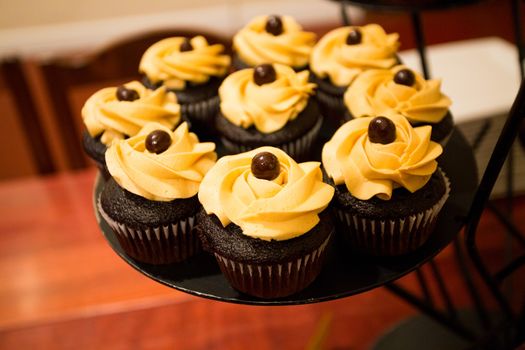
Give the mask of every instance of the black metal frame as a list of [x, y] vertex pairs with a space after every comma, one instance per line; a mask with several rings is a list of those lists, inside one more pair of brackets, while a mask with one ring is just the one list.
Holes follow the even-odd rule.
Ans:
[[[519, 268], [525, 265], [525, 255], [518, 256], [494, 274], [490, 273], [481, 256], [476, 243], [476, 233], [480, 218], [485, 208], [489, 208], [504, 226], [510, 236], [525, 248], [525, 237], [514, 225], [512, 214], [513, 179], [512, 174], [513, 165], [512, 148], [521, 126], [525, 131], [525, 82], [524, 77], [525, 47], [522, 35], [521, 17], [519, 0], [511, 0], [514, 29], [522, 82], [518, 93], [482, 178], [465, 221], [464, 241], [454, 240], [454, 252], [463, 279], [482, 329], [482, 334], [458, 320], [458, 314], [434, 259], [428, 263], [439, 292], [445, 306], [444, 312], [438, 308], [429, 291], [428, 284], [421, 267], [415, 272], [423, 297], [419, 297], [403, 288], [396, 283], [390, 283], [385, 286], [389, 291], [406, 301], [460, 337], [471, 342], [473, 348], [487, 347], [494, 348], [512, 348], [525, 340], [525, 308], [515, 313], [500, 287], [503, 281]], [[351, 21], [346, 10], [347, 6], [351, 4], [368, 8], [386, 10], [404, 10], [410, 13], [423, 73], [426, 79], [430, 77], [426, 55], [426, 46], [421, 18], [421, 8], [416, 8], [389, 6], [378, 1], [367, 4], [357, 0], [342, 0], [341, 5], [343, 25], [350, 25]], [[506, 214], [489, 201], [490, 194], [506, 160], [508, 165], [507, 190], [508, 206]], [[470, 272], [469, 265], [472, 266], [483, 282], [483, 287], [487, 289], [498, 305], [498, 313], [502, 318], [496, 322], [484, 303]], [[482, 127], [473, 144], [475, 150], [491, 125], [489, 120]], [[467, 1], [457, 5], [470, 3]]]

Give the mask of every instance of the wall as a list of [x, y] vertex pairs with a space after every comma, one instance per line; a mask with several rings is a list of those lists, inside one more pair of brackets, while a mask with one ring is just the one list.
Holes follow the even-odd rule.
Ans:
[[71, 8], [73, 3], [65, 0], [47, 0], [44, 5], [35, 5], [33, 0], [23, 0], [10, 2], [4, 1], [0, 15], [0, 56], [16, 55], [41, 59], [52, 56], [74, 51], [90, 49], [103, 45], [115, 38], [146, 29], [178, 26], [209, 29], [225, 34], [232, 34], [256, 15], [271, 13], [293, 15], [302, 25], [311, 25], [340, 22], [339, 4], [325, 0], [194, 0], [190, 1], [176, 0], [158, 0], [143, 2], [97, 0], [74, 2], [75, 10]]

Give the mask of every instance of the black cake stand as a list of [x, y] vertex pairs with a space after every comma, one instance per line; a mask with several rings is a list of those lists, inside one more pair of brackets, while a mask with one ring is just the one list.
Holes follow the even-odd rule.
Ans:
[[371, 10], [382, 10], [411, 11], [442, 10], [467, 5], [474, 4], [479, 2], [482, 0], [332, 0], [338, 2], [356, 6]]
[[[134, 268], [146, 276], [158, 282], [187, 293], [206, 298], [228, 302], [255, 305], [292, 305], [312, 303], [336, 299], [364, 292], [391, 282], [416, 269], [435, 256], [453, 240], [464, 225], [464, 221], [477, 186], [477, 177], [475, 160], [471, 148], [461, 133], [456, 130], [451, 137], [448, 144], [439, 160], [440, 166], [451, 180], [451, 194], [439, 216], [435, 231], [424, 245], [414, 253], [396, 258], [375, 258], [356, 256], [345, 249], [344, 244], [333, 244], [329, 250], [323, 270], [315, 281], [303, 291], [285, 298], [268, 300], [256, 298], [240, 293], [233, 289], [222, 275], [214, 257], [203, 253], [183, 263], [160, 266], [155, 266], [139, 262], [128, 256], [121, 248], [115, 234], [98, 212], [95, 205], [95, 211], [100, 228], [110, 245], [121, 258]], [[94, 190], [94, 200], [98, 197], [104, 183], [99, 175]]]

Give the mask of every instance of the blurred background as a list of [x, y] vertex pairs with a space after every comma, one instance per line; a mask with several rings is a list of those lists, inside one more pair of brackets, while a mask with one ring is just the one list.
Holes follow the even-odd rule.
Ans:
[[[266, 13], [288, 14], [294, 16], [305, 28], [317, 32], [320, 36], [341, 23], [340, 1], [290, 0], [285, 1], [225, 0], [210, 2], [205, 0], [168, 2], [159, 0], [143, 4], [120, 1], [86, 1], [74, 6], [62, 0], [46, 1], [45, 7], [30, 0], [24, 0], [4, 4], [0, 16], [0, 59], [9, 63], [0, 78], [0, 104], [2, 108], [4, 126], [0, 131], [0, 139], [4, 147], [0, 147], [0, 180], [86, 167], [88, 163], [80, 151], [77, 137], [82, 129], [80, 109], [89, 95], [100, 88], [116, 82], [107, 80], [63, 77], [53, 69], [46, 69], [46, 64], [73, 67], [85, 65], [92, 56], [122, 39], [147, 32], [174, 29], [200, 30], [230, 37], [254, 16]], [[501, 116], [506, 114], [518, 89], [519, 76], [512, 24], [511, 1], [484, 0], [470, 5], [422, 13], [423, 33], [427, 44], [431, 46], [428, 52], [432, 76], [443, 79], [444, 90], [453, 100], [452, 112], [467, 137], [474, 138], [483, 124], [480, 120], [496, 117], [490, 131], [491, 136], [484, 139], [478, 157], [481, 169], [485, 164], [501, 124]], [[347, 12], [354, 24], [378, 22], [389, 32], [399, 32], [401, 39], [401, 57], [408, 65], [421, 70], [415, 50], [415, 39], [410, 14], [402, 11], [375, 11], [349, 6]], [[520, 160], [515, 168], [517, 188], [525, 188], [525, 171]], [[70, 115], [64, 117], [63, 104], [68, 104]], [[495, 192], [501, 193], [504, 189], [499, 182]], [[74, 133], [63, 131], [67, 127], [75, 127]], [[516, 149], [517, 157], [523, 159], [523, 154]], [[125, 65], [116, 61], [109, 64]]]
[[[229, 38], [253, 17], [262, 14], [291, 15], [308, 30], [316, 32], [319, 37], [342, 24], [340, 2], [323, 0], [184, 0], [138, 2], [96, 0], [77, 2], [61, 0], [35, 1], [2, 1], [0, 16], [0, 106], [2, 126], [0, 132], [0, 349], [7, 349], [158, 349], [365, 349], [375, 345], [386, 331], [413, 316], [420, 315], [417, 310], [382, 288], [352, 297], [325, 303], [292, 307], [252, 307], [209, 301], [175, 291], [151, 281], [133, 270], [114, 254], [98, 230], [91, 205], [95, 168], [82, 153], [80, 143], [82, 125], [80, 110], [85, 100], [97, 89], [128, 80], [111, 77], [103, 81], [94, 78], [108, 71], [119, 71], [126, 63], [98, 54], [122, 39], [141, 35], [146, 32], [180, 29], [210, 32]], [[443, 79], [443, 90], [453, 101], [452, 111], [458, 127], [474, 147], [480, 175], [485, 167], [519, 86], [520, 73], [512, 23], [513, 8], [510, 0], [484, 0], [463, 6], [421, 12], [431, 76]], [[346, 12], [353, 24], [379, 23], [388, 32], [398, 32], [402, 43], [400, 57], [409, 66], [421, 70], [410, 14], [402, 11], [386, 11], [348, 6]], [[514, 216], [521, 232], [525, 231], [525, 165], [524, 148], [514, 145], [512, 167], [505, 166], [493, 194], [495, 199], [506, 196], [509, 171], [513, 182]], [[505, 230], [491, 213], [483, 215], [479, 245], [490, 263], [496, 265], [506, 260], [509, 252], [514, 250], [505, 237], [494, 234]], [[447, 249], [436, 258], [457, 305], [466, 309], [472, 306], [457, 270], [452, 249]], [[417, 277], [411, 274], [399, 282], [408, 288], [417, 289]], [[66, 75], [59, 67], [77, 68], [78, 77]], [[95, 56], [99, 67], [81, 71]], [[438, 286], [430, 285], [430, 293], [437, 293]], [[525, 4], [518, 10], [525, 15]]]

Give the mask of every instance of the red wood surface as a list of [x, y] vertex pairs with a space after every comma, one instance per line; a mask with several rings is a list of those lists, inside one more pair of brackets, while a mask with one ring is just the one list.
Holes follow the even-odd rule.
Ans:
[[113, 253], [98, 228], [92, 206], [92, 189], [96, 171], [91, 170], [42, 178], [4, 182], [0, 186], [0, 329], [8, 329], [22, 325], [31, 325], [66, 319], [78, 314], [93, 315], [129, 308], [132, 300], [137, 307], [166, 300], [172, 301], [186, 298], [183, 294], [173, 293], [168, 289], [142, 277]]

